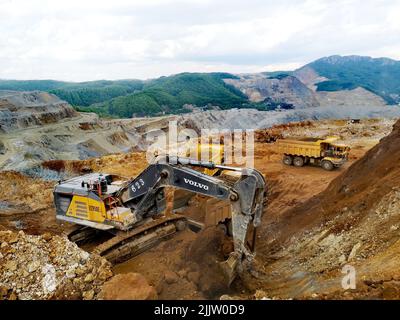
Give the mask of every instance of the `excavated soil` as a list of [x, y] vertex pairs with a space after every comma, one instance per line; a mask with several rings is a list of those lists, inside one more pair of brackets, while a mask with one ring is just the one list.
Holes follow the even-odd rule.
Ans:
[[[385, 298], [397, 297], [398, 242], [400, 222], [397, 218], [398, 181], [399, 145], [399, 126], [377, 146], [379, 140], [390, 133], [394, 121], [386, 120], [366, 120], [359, 124], [348, 124], [346, 120], [306, 122], [300, 124], [291, 124], [257, 132], [257, 141], [255, 147], [255, 166], [266, 176], [268, 188], [268, 203], [258, 235], [256, 260], [251, 272], [244, 273], [230, 288], [225, 287], [217, 263], [224, 260], [232, 245], [216, 228], [209, 228], [198, 234], [186, 229], [143, 254], [113, 268], [115, 274], [141, 273], [146, 279], [149, 285], [155, 288], [160, 299], [207, 299], [231, 296], [250, 299], [273, 298], [354, 298], [370, 297]], [[14, 172], [3, 172], [0, 176], [0, 225], [12, 230], [21, 229], [30, 234], [41, 234], [49, 231], [54, 234], [60, 234], [65, 227], [55, 221], [52, 200], [53, 182], [30, 178]], [[273, 143], [274, 137], [311, 137], [338, 134], [352, 149], [349, 161], [341, 169], [328, 172], [318, 167], [284, 167]], [[127, 177], [135, 176], [146, 166], [145, 155], [141, 152], [118, 154], [81, 161], [48, 161], [43, 164], [46, 168], [74, 175], [90, 171], [101, 171]], [[350, 262], [357, 269], [357, 289], [350, 291], [341, 289], [342, 267]], [[186, 211], [196, 217], [196, 199]]]
[[17, 232], [7, 231], [0, 231], [0, 299], [20, 299], [24, 300], [37, 299], [85, 299], [90, 300], [97, 297], [105, 281], [113, 275], [110, 263], [102, 257], [91, 255], [81, 249], [75, 244], [62, 237], [56, 236], [46, 233], [40, 236], [27, 235], [22, 231]]
[[[304, 202], [286, 211], [275, 220], [263, 225], [260, 235], [264, 240], [258, 248], [258, 260], [264, 264], [258, 268], [267, 276], [264, 280], [246, 282], [246, 286], [263, 290], [267, 296], [309, 298], [400, 298], [399, 289], [399, 258], [400, 188], [399, 182], [400, 174], [399, 162], [400, 158], [400, 122], [396, 122], [391, 134], [383, 139], [360, 159], [353, 164], [342, 174], [333, 180], [324, 191]], [[353, 267], [356, 273], [355, 288], [351, 290], [345, 290], [342, 286], [345, 265]]]

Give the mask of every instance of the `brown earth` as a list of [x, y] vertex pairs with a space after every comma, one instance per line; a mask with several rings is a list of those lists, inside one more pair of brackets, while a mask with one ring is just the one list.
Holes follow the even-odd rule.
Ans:
[[153, 300], [157, 299], [157, 295], [156, 291], [153, 287], [149, 286], [146, 279], [141, 275], [137, 273], [129, 273], [125, 274], [120, 274], [115, 276], [110, 280], [103, 285], [102, 290], [100, 294], [100, 298], [104, 300]]
[[[369, 208], [374, 205], [384, 209], [378, 209], [383, 217], [388, 212], [386, 196], [393, 202], [396, 196], [395, 187], [397, 176], [395, 165], [397, 159], [395, 134], [383, 141], [384, 147], [376, 147], [367, 154], [368, 160], [357, 161], [383, 137], [390, 132], [393, 121], [385, 120], [366, 120], [359, 124], [349, 124], [344, 120], [311, 122], [275, 127], [268, 134], [260, 132], [255, 147], [255, 166], [266, 176], [268, 187], [268, 207], [264, 214], [262, 226], [258, 234], [257, 255], [254, 271], [244, 275], [229, 288], [225, 288], [217, 271], [217, 262], [224, 260], [229, 245], [216, 229], [207, 229], [198, 234], [188, 230], [182, 232], [135, 258], [114, 267], [114, 273], [121, 274], [135, 272], [143, 275], [151, 286], [155, 286], [159, 299], [197, 299], [218, 298], [224, 294], [250, 298], [275, 297], [280, 298], [323, 297], [348, 297], [340, 294], [341, 264], [337, 262], [343, 254], [347, 262], [351, 250], [358, 264], [359, 253], [370, 250], [374, 260], [370, 261], [379, 267], [380, 255], [396, 267], [396, 237], [397, 223], [394, 217], [384, 218], [386, 222], [372, 223], [362, 215], [371, 214]], [[24, 228], [27, 233], [43, 233], [47, 231], [57, 234], [62, 233], [63, 225], [55, 223], [51, 192], [54, 183], [26, 177], [13, 172], [3, 172], [0, 176], [0, 199], [6, 203], [0, 211], [0, 224], [10, 229]], [[266, 143], [265, 136], [277, 135], [281, 137], [320, 136], [336, 134], [352, 147], [350, 161], [338, 170], [327, 172], [318, 167], [287, 167], [283, 165], [273, 143]], [[146, 166], [145, 153], [118, 154], [81, 161], [44, 162], [46, 168], [68, 171], [75, 174], [88, 171], [99, 171], [130, 177], [139, 173]], [[388, 276], [376, 275], [367, 279], [375, 286], [386, 288], [383, 284], [376, 285], [382, 278], [387, 280], [386, 296], [393, 296], [397, 289]], [[347, 244], [342, 248], [341, 242], [351, 230], [356, 236], [354, 241], [342, 241]], [[373, 241], [368, 248], [366, 236], [381, 238], [382, 243]], [[362, 297], [363, 293], [354, 293], [349, 297]], [[373, 271], [361, 263], [360, 267], [366, 268], [371, 275]], [[390, 250], [385, 251], [384, 246], [393, 244]], [[385, 160], [389, 155], [393, 157], [393, 161]], [[359, 241], [361, 246], [352, 250]], [[382, 238], [381, 233], [387, 235], [388, 239]], [[377, 288], [378, 293], [385, 290]], [[376, 185], [369, 183], [376, 180]], [[346, 170], [353, 164], [351, 170]]]
[[[332, 181], [324, 191], [301, 204], [286, 211], [274, 221], [263, 226], [260, 236], [264, 238], [263, 244], [258, 247], [259, 261], [277, 261], [263, 265], [263, 271], [269, 275], [274, 269], [275, 275], [265, 282], [261, 281], [256, 285], [265, 290], [266, 284], [274, 278], [289, 278], [286, 286], [266, 285], [271, 287], [270, 294], [286, 297], [358, 298], [362, 297], [379, 298], [400, 298], [398, 263], [400, 255], [399, 247], [400, 197], [399, 187], [400, 169], [399, 165], [400, 155], [400, 122], [397, 122], [390, 135], [382, 139], [380, 143], [368, 151], [366, 155], [353, 164], [349, 169]], [[356, 288], [351, 293], [341, 288], [342, 267], [349, 264], [357, 271]], [[301, 275], [297, 279], [293, 278], [296, 273]]]

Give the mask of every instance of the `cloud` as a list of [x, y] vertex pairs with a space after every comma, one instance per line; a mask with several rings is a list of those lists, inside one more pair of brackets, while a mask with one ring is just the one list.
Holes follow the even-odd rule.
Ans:
[[0, 0], [0, 78], [81, 80], [131, 78], [149, 78], [186, 71], [207, 71], [252, 72], [294, 68], [320, 57], [333, 54], [360, 54], [376, 56], [387, 56], [400, 59], [400, 4], [396, 1], [385, 0], [377, 1], [345, 0], [334, 1], [322, 0], [283, 0], [279, 1], [257, 0], [242, 1], [236, 0], [156, 0], [138, 1], [134, 0], [90, 1]]

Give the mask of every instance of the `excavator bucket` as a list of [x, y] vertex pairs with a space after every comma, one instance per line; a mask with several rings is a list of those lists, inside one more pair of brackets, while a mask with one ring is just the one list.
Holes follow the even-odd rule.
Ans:
[[265, 181], [262, 175], [258, 172], [254, 170], [242, 171], [243, 176], [235, 185], [235, 190], [238, 191], [238, 199], [231, 199], [231, 213], [232, 233], [234, 244], [234, 252], [232, 252], [227, 260], [221, 263], [221, 266], [229, 284], [230, 285], [237, 275], [243, 268], [244, 261], [251, 263], [254, 258], [255, 244], [256, 229], [261, 222], [261, 218], [263, 211], [265, 196], [266, 192], [265, 187]]
[[233, 281], [236, 277], [238, 272], [237, 273], [239, 262], [240, 264], [240, 257], [234, 252], [232, 252], [227, 260], [222, 262], [219, 264], [223, 274], [226, 280], [227, 285], [230, 286]]

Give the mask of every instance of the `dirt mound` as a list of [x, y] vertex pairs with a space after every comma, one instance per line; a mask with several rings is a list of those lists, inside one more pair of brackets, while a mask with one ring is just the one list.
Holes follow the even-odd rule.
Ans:
[[187, 278], [195, 283], [203, 294], [210, 298], [214, 298], [228, 292], [227, 281], [219, 265], [219, 263], [228, 258], [228, 254], [233, 251], [233, 243], [226, 237], [222, 231], [214, 227], [209, 227], [201, 232], [190, 245], [186, 253], [186, 261], [189, 261], [188, 268]]
[[116, 132], [107, 137], [107, 140], [113, 145], [127, 145], [129, 142], [129, 140], [125, 132]]
[[270, 128], [266, 129], [260, 129], [255, 131], [254, 138], [256, 142], [263, 142], [270, 143], [274, 142], [278, 139], [283, 139], [283, 134], [290, 130], [297, 128], [311, 128], [314, 126], [312, 121], [306, 121], [294, 122], [290, 122], [285, 124], [275, 125]]
[[[348, 170], [331, 182], [327, 189], [303, 204], [287, 212], [282, 219], [284, 222], [280, 229], [282, 234], [290, 237], [295, 231], [300, 231], [308, 225], [316, 226], [326, 222], [340, 212], [345, 208], [354, 210], [365, 214], [368, 210], [376, 205], [382, 198], [393, 190], [393, 188], [399, 186], [400, 170], [399, 164], [400, 158], [400, 120], [394, 126], [391, 134], [380, 141], [380, 143], [371, 149], [360, 159], [351, 166]], [[352, 220], [358, 218], [354, 214]]]
[[47, 234], [40, 236], [27, 235], [23, 232], [0, 231], [0, 292], [4, 299], [21, 299], [95, 299], [100, 291], [102, 284], [112, 276], [111, 265], [105, 259], [95, 255], [91, 255], [79, 248], [73, 243], [64, 238]]
[[13, 130], [51, 123], [54, 123], [66, 118], [72, 118], [77, 116], [78, 114], [69, 104], [61, 100], [54, 95], [43, 92], [36, 91], [32, 92], [10, 92], [0, 97], [0, 131], [9, 132]]
[[147, 165], [146, 154], [142, 152], [129, 152], [131, 153], [119, 154], [115, 154], [104, 156], [100, 158], [92, 158], [85, 160], [53, 160], [43, 161], [41, 165], [43, 168], [58, 172], [64, 172], [70, 174], [82, 174], [90, 172], [101, 172], [119, 175], [119, 176], [132, 177], [141, 172]]
[[100, 294], [101, 299], [108, 300], [153, 300], [157, 299], [157, 295], [156, 291], [154, 287], [150, 286], [145, 278], [141, 274], [135, 273], [128, 273], [126, 274], [120, 274], [113, 277], [112, 279], [105, 283]]
[[32, 179], [20, 173], [11, 171], [2, 171], [0, 177], [0, 198], [10, 203], [10, 205], [23, 207], [31, 212], [41, 210], [49, 207], [52, 203], [52, 188], [55, 183]]
[[[400, 120], [394, 126], [391, 134], [384, 138], [346, 171], [331, 182], [327, 189], [303, 203], [283, 213], [280, 217], [263, 228], [261, 235], [265, 240], [259, 253], [259, 259], [264, 265], [264, 271], [278, 273], [281, 277], [285, 276], [285, 286], [273, 283], [272, 279], [266, 286], [271, 292], [287, 296], [327, 298], [366, 297], [385, 298], [385, 283], [390, 288], [391, 296], [400, 290], [399, 274], [400, 238], [398, 230], [400, 226], [400, 166]], [[348, 264], [355, 268], [357, 289], [349, 293], [341, 287], [342, 268]], [[325, 279], [330, 279], [329, 285]]]
[[400, 114], [400, 108], [396, 107], [363, 105], [349, 107], [342, 105], [334, 108], [318, 107], [280, 111], [260, 111], [252, 109], [207, 110], [207, 111], [191, 113], [179, 116], [178, 120], [178, 124], [184, 124], [188, 123], [196, 132], [200, 132], [202, 128], [217, 129], [221, 130], [226, 129], [232, 130], [235, 129], [256, 129], [269, 128], [274, 125], [307, 120], [352, 119], [381, 118], [398, 118]]

